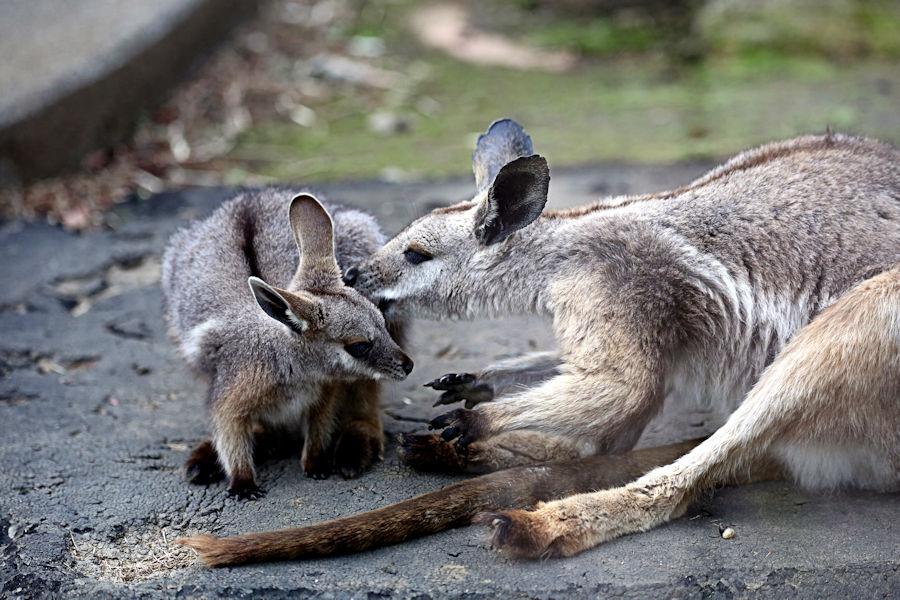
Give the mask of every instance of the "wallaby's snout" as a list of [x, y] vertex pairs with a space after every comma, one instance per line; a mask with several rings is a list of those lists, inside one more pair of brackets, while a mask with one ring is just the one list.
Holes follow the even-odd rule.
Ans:
[[401, 368], [405, 374], [404, 378], [409, 375], [412, 371], [414, 367], [414, 362], [405, 353], [401, 353], [402, 358], [401, 361]]
[[373, 370], [385, 377], [398, 381], [405, 380], [412, 371], [414, 366], [412, 359], [397, 346], [393, 352], [381, 351], [379, 357], [374, 359], [370, 365]]

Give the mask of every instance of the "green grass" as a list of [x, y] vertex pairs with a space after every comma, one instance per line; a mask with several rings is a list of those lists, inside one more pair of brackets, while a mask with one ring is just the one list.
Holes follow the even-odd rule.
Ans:
[[[891, 36], [885, 30], [877, 56], [840, 62], [826, 55], [803, 51], [792, 54], [778, 47], [752, 45], [712, 54], [696, 65], [671, 65], [656, 52], [647, 51], [652, 41], [637, 27], [618, 33], [597, 21], [580, 29], [570, 21], [551, 22], [539, 29], [521, 33], [523, 38], [543, 37], [549, 44], [555, 36], [599, 55], [567, 73], [524, 72], [509, 69], [474, 67], [419, 48], [397, 23], [384, 22], [384, 12], [376, 24], [357, 22], [353, 30], [385, 36], [393, 64], [409, 64], [428, 75], [380, 98], [349, 92], [316, 106], [318, 125], [307, 129], [288, 122], [261, 122], [242, 138], [232, 157], [248, 172], [283, 180], [317, 181], [379, 177], [389, 169], [415, 179], [467, 173], [475, 137], [495, 118], [509, 115], [523, 124], [531, 135], [537, 151], [547, 156], [553, 166], [574, 165], [600, 161], [670, 162], [696, 158], [723, 157], [750, 146], [828, 127], [900, 142], [900, 66], [886, 55]], [[413, 126], [408, 133], [383, 136], [368, 131], [367, 116], [382, 104], [412, 118]], [[415, 108], [423, 97], [437, 102], [438, 109], [424, 114]], [[872, 31], [881, 31], [872, 17], [858, 17]], [[401, 1], [393, 7], [394, 18], [403, 14]]]
[[620, 26], [606, 18], [597, 18], [582, 22], [563, 20], [539, 28], [525, 38], [543, 46], [569, 49], [584, 55], [590, 55], [599, 57], [624, 53], [639, 53], [651, 50], [659, 46], [660, 40], [656, 32], [642, 25], [633, 25]]

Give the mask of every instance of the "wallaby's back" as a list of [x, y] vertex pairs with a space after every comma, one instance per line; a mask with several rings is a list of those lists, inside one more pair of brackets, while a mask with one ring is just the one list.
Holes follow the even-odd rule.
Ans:
[[[247, 286], [247, 277], [254, 276], [286, 289], [297, 268], [298, 254], [295, 240], [286, 214], [294, 191], [277, 187], [241, 191], [225, 202], [208, 218], [196, 222], [173, 235], [163, 259], [162, 280], [170, 334], [184, 357], [192, 367], [207, 371], [207, 366], [196, 363], [201, 354], [191, 345], [199, 336], [189, 334], [205, 324], [207, 335], [212, 329], [259, 341], [261, 349], [265, 344], [266, 330], [279, 326], [273, 321], [263, 316]], [[334, 222], [335, 256], [342, 270], [360, 262], [384, 243], [384, 237], [373, 217], [360, 211], [325, 202], [324, 206]]]

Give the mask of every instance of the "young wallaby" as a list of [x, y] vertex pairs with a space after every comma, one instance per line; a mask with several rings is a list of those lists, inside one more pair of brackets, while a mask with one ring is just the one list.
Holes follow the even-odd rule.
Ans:
[[[357, 287], [391, 314], [436, 318], [535, 313], [551, 316], [560, 350], [556, 356], [539, 354], [475, 374], [448, 375], [429, 384], [447, 392], [440, 402], [494, 400], [443, 415], [432, 422], [442, 435], [405, 436], [400, 450], [410, 464], [476, 470], [581, 456], [573, 462], [540, 467], [560, 499], [526, 510], [531, 483], [517, 468], [501, 484], [523, 491], [514, 510], [489, 511], [477, 519], [492, 526], [494, 546], [520, 557], [569, 556], [615, 536], [648, 529], [680, 514], [696, 495], [715, 485], [787, 475], [812, 488], [855, 486], [880, 490], [900, 489], [900, 153], [885, 143], [834, 134], [801, 137], [743, 153], [685, 187], [669, 192], [611, 199], [578, 209], [543, 212], [550, 178], [546, 160], [532, 153], [531, 141], [518, 124], [501, 119], [480, 138], [473, 158], [478, 192], [472, 201], [436, 210], [412, 223], [352, 273]], [[322, 541], [337, 531], [358, 541], [372, 536], [363, 531], [391, 511], [397, 530], [382, 534], [389, 542], [429, 531], [428, 526], [396, 516], [402, 510], [417, 510], [422, 497], [376, 511], [308, 528], [220, 539], [206, 537], [187, 540], [210, 565], [334, 552], [334, 545]], [[664, 460], [675, 460], [622, 487], [608, 489], [602, 470], [611, 463], [627, 463], [645, 451], [628, 452], [667, 397], [685, 397], [734, 412], [722, 429], [675, 461], [687, 447], [656, 449]], [[489, 485], [479, 491], [486, 504], [513, 496]], [[527, 388], [513, 386], [517, 372]], [[428, 513], [443, 509], [437, 498]]]
[[254, 444], [263, 433], [281, 430], [302, 434], [302, 465], [308, 477], [323, 478], [336, 471], [349, 478], [358, 475], [381, 456], [383, 446], [377, 378], [405, 379], [414, 364], [391, 337], [381, 312], [358, 292], [344, 285], [339, 265], [362, 260], [381, 245], [384, 239], [372, 217], [360, 212], [330, 205], [331, 216], [313, 195], [275, 188], [240, 192], [211, 215], [174, 235], [164, 256], [162, 282], [170, 334], [187, 364], [210, 381], [207, 404], [210, 411], [213, 436], [196, 446], [186, 464], [186, 476], [192, 482], [205, 483], [223, 476], [219, 464], [229, 479], [228, 495], [253, 499], [265, 493], [257, 486], [253, 458]]

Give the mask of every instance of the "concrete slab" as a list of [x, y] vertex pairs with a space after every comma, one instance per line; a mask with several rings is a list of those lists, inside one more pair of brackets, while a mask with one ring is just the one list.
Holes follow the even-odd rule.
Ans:
[[9, 177], [29, 178], [51, 174], [76, 163], [86, 151], [111, 143], [131, 127], [141, 108], [151, 106], [196, 60], [200, 54], [238, 22], [255, 11], [256, 0], [158, 0], [150, 2], [111, 0], [8, 0], [0, 3], [0, 85], [0, 156]]
[[[442, 486], [459, 478], [417, 473], [400, 465], [391, 446], [384, 462], [356, 481], [305, 479], [297, 458], [268, 462], [260, 470], [261, 482], [270, 492], [262, 501], [243, 503], [224, 498], [224, 485], [190, 486], [181, 480], [180, 470], [191, 444], [206, 433], [201, 384], [190, 377], [166, 338], [157, 283], [159, 255], [169, 235], [189, 219], [209, 213], [228, 194], [227, 190], [174, 192], [121, 206], [109, 215], [107, 232], [80, 235], [18, 222], [0, 224], [0, 433], [0, 596], [7, 598], [231, 597], [372, 598], [546, 598], [615, 597], [718, 598], [887, 598], [900, 596], [900, 545], [897, 534], [900, 496], [851, 493], [822, 497], [779, 483], [723, 489], [693, 505], [685, 518], [647, 533], [621, 538], [569, 560], [516, 563], [488, 550], [484, 530], [469, 527], [349, 557], [214, 570], [196, 565], [187, 549], [180, 553], [169, 544], [178, 535], [197, 532], [234, 533], [310, 523], [367, 510]], [[411, 351], [417, 366], [410, 379], [389, 389], [383, 405], [388, 435], [419, 429], [439, 410], [430, 408], [435, 396], [420, 384], [441, 373], [471, 369], [502, 356], [553, 345], [547, 324], [530, 317], [478, 323], [415, 322]], [[432, 206], [465, 198], [473, 187], [468, 179], [424, 184], [395, 185], [372, 183], [324, 187], [328, 197], [372, 210], [391, 233]], [[551, 206], [585, 203], [599, 194], [661, 189], [684, 183], [704, 169], [701, 165], [666, 168], [611, 166], [553, 173]], [[670, 406], [646, 431], [642, 445], [688, 438], [715, 427], [724, 416]], [[718, 536], [720, 523], [738, 531], [731, 541]]]

